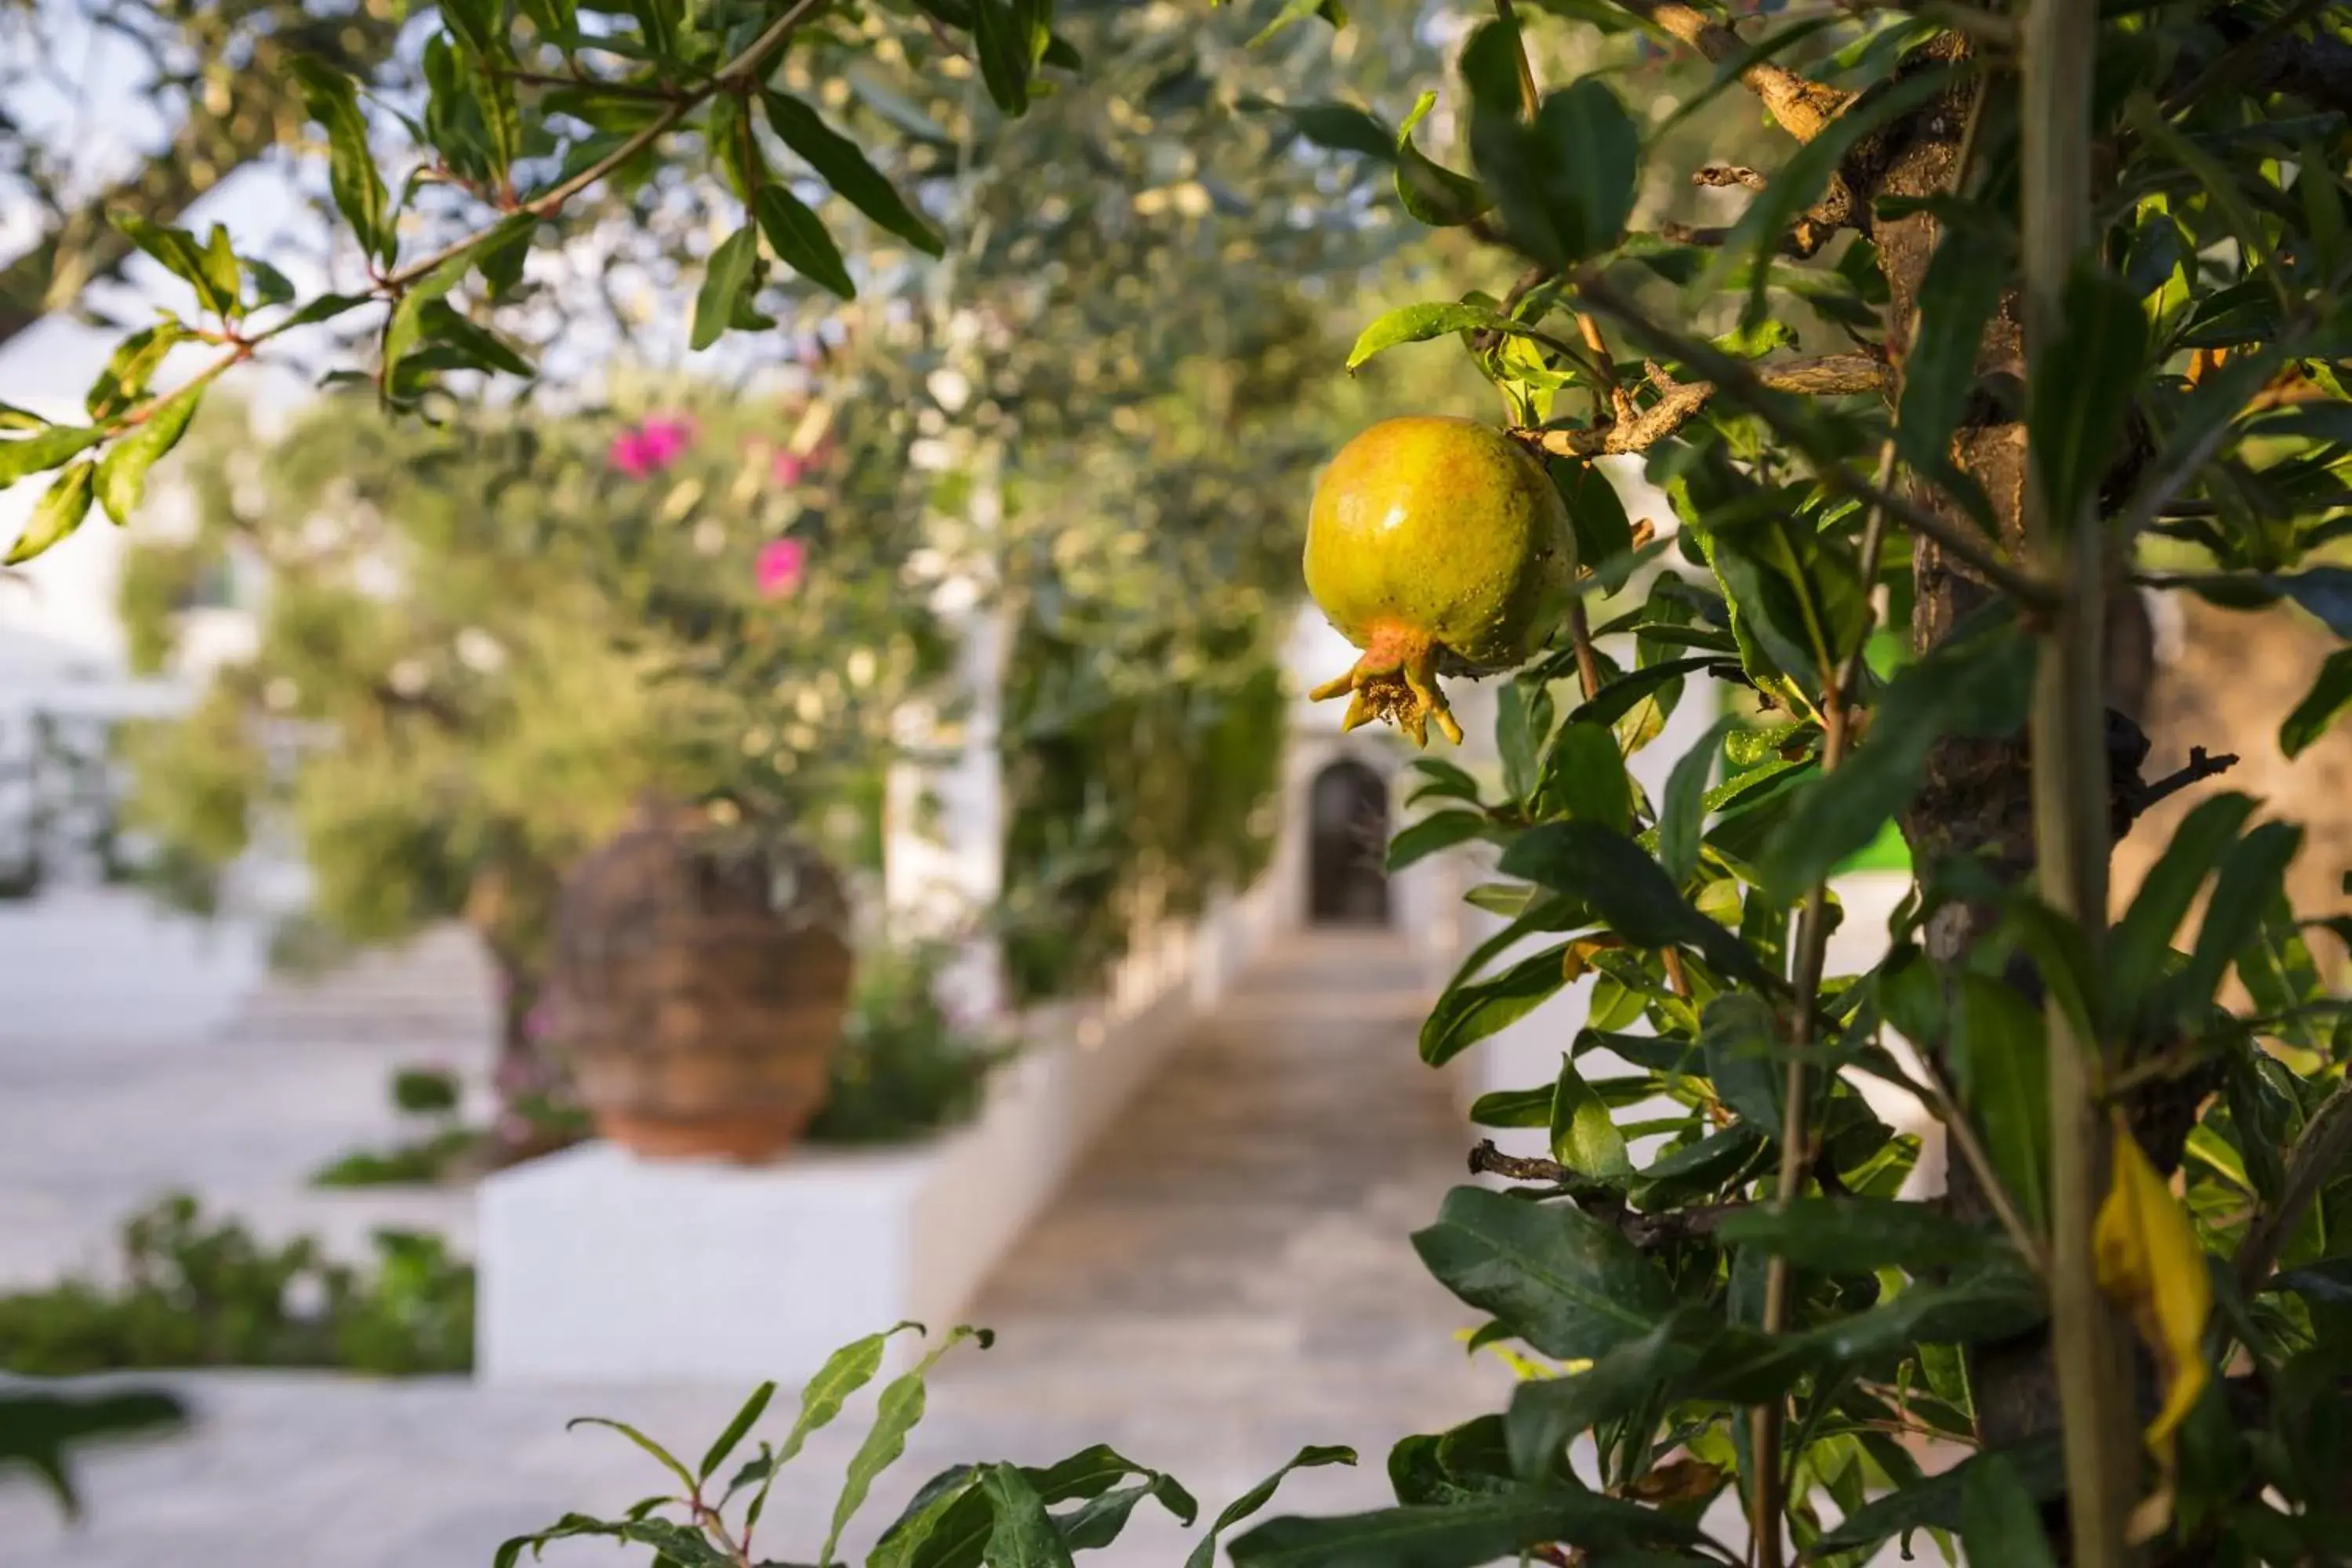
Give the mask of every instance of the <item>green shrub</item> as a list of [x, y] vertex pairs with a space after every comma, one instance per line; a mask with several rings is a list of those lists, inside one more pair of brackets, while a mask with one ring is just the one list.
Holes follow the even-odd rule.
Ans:
[[1009, 1048], [960, 1026], [940, 1005], [937, 993], [943, 953], [929, 947], [873, 952], [861, 957], [857, 985], [832, 1069], [827, 1101], [806, 1133], [812, 1143], [858, 1144], [910, 1141], [962, 1123], [978, 1111], [989, 1072], [1008, 1056]]

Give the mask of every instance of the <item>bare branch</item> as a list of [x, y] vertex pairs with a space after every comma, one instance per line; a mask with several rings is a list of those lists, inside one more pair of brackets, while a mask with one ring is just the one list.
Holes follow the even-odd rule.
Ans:
[[[1852, 101], [1853, 95], [1811, 80], [1769, 60], [1755, 60], [1740, 70], [1741, 79], [1788, 132], [1800, 141], [1811, 141]], [[1682, 0], [1616, 0], [1616, 4], [1658, 30], [1692, 47], [1713, 63], [1751, 58], [1754, 48], [1729, 26], [1719, 23]]]
[[2203, 747], [2191, 747], [2188, 763], [2172, 773], [2140, 786], [2130, 799], [2130, 812], [2135, 819], [2166, 798], [2204, 780], [2220, 775], [2237, 764], [2241, 760], [2234, 752], [2210, 756]]
[[[1717, 392], [1713, 383], [1677, 383], [1655, 363], [1647, 365], [1647, 382], [1660, 392], [1659, 400], [1630, 419], [1584, 429], [1526, 430], [1516, 434], [1550, 455], [1582, 458], [1643, 451], [1672, 436], [1707, 405]], [[1756, 367], [1758, 384], [1770, 390], [1820, 395], [1841, 395], [1881, 390], [1890, 384], [1891, 373], [1884, 363], [1864, 354], [1824, 356]]]
[[1538, 1182], [1566, 1187], [1580, 1207], [1593, 1217], [1613, 1226], [1638, 1247], [1645, 1248], [1712, 1235], [1725, 1218], [1751, 1205], [1742, 1202], [1648, 1213], [1635, 1213], [1610, 1188], [1591, 1183], [1561, 1163], [1549, 1159], [1509, 1155], [1499, 1151], [1491, 1140], [1482, 1140], [1471, 1152], [1468, 1163], [1472, 1173], [1495, 1173], [1518, 1181]]

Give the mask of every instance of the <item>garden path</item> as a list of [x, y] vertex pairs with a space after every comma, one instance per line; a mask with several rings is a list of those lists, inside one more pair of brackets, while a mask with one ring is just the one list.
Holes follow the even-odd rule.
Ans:
[[[929, 1417], [847, 1543], [860, 1549], [921, 1479], [946, 1463], [982, 1457], [1042, 1462], [1099, 1440], [1181, 1478], [1214, 1510], [1307, 1442], [1354, 1442], [1367, 1462], [1296, 1477], [1285, 1502], [1327, 1511], [1388, 1501], [1381, 1461], [1390, 1440], [1490, 1410], [1507, 1375], [1492, 1361], [1469, 1362], [1454, 1337], [1475, 1320], [1423, 1276], [1406, 1240], [1459, 1175], [1465, 1136], [1440, 1080], [1417, 1063], [1410, 1041], [1424, 1001], [1402, 947], [1387, 937], [1304, 935], [1278, 942], [1188, 1039], [1020, 1247], [971, 1315], [1002, 1335], [992, 1352], [958, 1352], [937, 1375]], [[102, 1455], [85, 1468], [91, 1521], [69, 1531], [29, 1487], [0, 1483], [0, 1557], [17, 1568], [225, 1568], [263, 1561], [309, 1568], [480, 1568], [499, 1538], [575, 1509], [615, 1510], [653, 1488], [645, 1458], [609, 1433], [562, 1430], [567, 1416], [605, 1413], [696, 1449], [731, 1413], [735, 1390], [485, 1390], [455, 1379], [383, 1384], [333, 1376], [240, 1373], [181, 1378], [202, 1415], [193, 1436]], [[302, 1166], [271, 1122], [309, 1094], [289, 1088], [333, 1047], [287, 1048], [292, 1028], [208, 1054], [157, 1084], [125, 1062], [68, 1062], [44, 1072], [32, 1053], [9, 1053], [0, 1113], [0, 1202], [46, 1193], [49, 1217], [107, 1223], [89, 1204], [122, 1185], [111, 1173], [127, 1163], [146, 1181], [203, 1178], [136, 1144], [142, 1131], [194, 1117], [214, 1124], [205, 1138], [171, 1145], [179, 1159], [220, 1159], [247, 1149], [247, 1180]], [[763, 1552], [811, 1556], [863, 1408], [814, 1442], [778, 1497]], [[1188, 1537], [1141, 1516], [1103, 1568], [1181, 1563]], [[558, 1563], [616, 1561], [598, 1544], [572, 1542], [547, 1554]], [[76, 1135], [58, 1120], [155, 1099]], [[364, 1047], [373, 1071], [385, 1061], [379, 1041]]]

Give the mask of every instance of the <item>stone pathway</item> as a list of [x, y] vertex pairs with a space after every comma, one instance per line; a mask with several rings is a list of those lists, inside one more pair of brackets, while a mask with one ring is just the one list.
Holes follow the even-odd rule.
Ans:
[[[996, 1458], [1040, 1463], [1100, 1440], [1181, 1478], [1213, 1510], [1306, 1443], [1352, 1442], [1365, 1463], [1295, 1477], [1280, 1506], [1331, 1511], [1388, 1501], [1381, 1463], [1390, 1441], [1495, 1408], [1508, 1375], [1493, 1361], [1469, 1362], [1454, 1337], [1476, 1318], [1425, 1278], [1406, 1240], [1458, 1178], [1465, 1136], [1439, 1079], [1418, 1064], [1410, 1042], [1424, 1003], [1401, 949], [1380, 936], [1290, 938], [1268, 955], [1145, 1091], [970, 1313], [1002, 1336], [992, 1352], [959, 1351], [936, 1376], [929, 1418], [846, 1542], [859, 1552], [923, 1478], [950, 1462]], [[173, 1379], [197, 1402], [200, 1428], [181, 1440], [103, 1454], [85, 1468], [91, 1519], [69, 1530], [28, 1486], [0, 1482], [0, 1557], [16, 1568], [479, 1568], [500, 1538], [575, 1509], [615, 1510], [657, 1488], [649, 1461], [612, 1433], [562, 1428], [576, 1414], [618, 1415], [693, 1453], [730, 1415], [741, 1390], [485, 1390], [455, 1379], [379, 1384], [342, 1377], [251, 1373]], [[153, 1076], [161, 1058], [51, 1065], [16, 1050], [0, 1066], [0, 1273], [58, 1255], [69, 1224], [89, 1237], [157, 1182], [241, 1170], [222, 1193], [246, 1199], [304, 1169], [326, 1131], [326, 1093], [378, 1104], [389, 1043], [287, 1046], [281, 1037], [187, 1052], [182, 1071]], [[811, 1446], [774, 1502], [761, 1555], [813, 1558], [863, 1406]], [[1102, 1568], [1181, 1563], [1188, 1536], [1142, 1515]], [[557, 1563], [629, 1563], [598, 1542], [549, 1550]], [[314, 1217], [316, 1194], [277, 1212]]]

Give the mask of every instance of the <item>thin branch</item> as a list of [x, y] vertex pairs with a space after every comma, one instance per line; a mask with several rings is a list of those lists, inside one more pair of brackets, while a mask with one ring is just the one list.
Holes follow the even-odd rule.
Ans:
[[2268, 1280], [2281, 1248], [2298, 1226], [2323, 1186], [2341, 1172], [2347, 1158], [2352, 1158], [2352, 1080], [2340, 1085], [2313, 1115], [2286, 1154], [2284, 1177], [2278, 1202], [2260, 1215], [2241, 1242], [2232, 1263], [2241, 1293], [2250, 1297]]
[[827, 0], [798, 0], [748, 46], [700, 85], [685, 92], [635, 133], [569, 179], [501, 214], [497, 223], [397, 269], [383, 279], [382, 288], [395, 293], [423, 279], [441, 265], [483, 242], [517, 215], [545, 217], [629, 161], [663, 136], [719, 91], [731, 89], [750, 80], [794, 32], [802, 21]]
[[1982, 539], [1897, 492], [1880, 492], [1853, 472], [1839, 455], [1825, 447], [1814, 432], [1779, 405], [1758, 369], [1649, 317], [1592, 270], [1580, 275], [1577, 289], [1584, 302], [1666, 352], [1708, 373], [1721, 395], [1731, 396], [1764, 420], [1784, 442], [1809, 458], [1821, 483], [1847, 500], [1883, 507], [1892, 519], [1938, 545], [1952, 559], [1968, 566], [1987, 583], [2035, 610], [2046, 609], [2053, 603], [2051, 588], [2037, 578], [1996, 556]]
[[[1646, 367], [1647, 382], [1660, 392], [1659, 400], [1625, 421], [1580, 429], [1526, 429], [1514, 433], [1550, 455], [1582, 458], [1644, 451], [1675, 434], [1706, 406], [1717, 394], [1714, 383], [1679, 383], [1653, 363]], [[1755, 367], [1758, 384], [1773, 391], [1817, 395], [1841, 395], [1882, 390], [1893, 378], [1887, 365], [1867, 355], [1823, 355]]]
[[2131, 816], [2135, 820], [2162, 800], [2206, 779], [2220, 775], [2237, 764], [2241, 759], [2234, 752], [2210, 756], [2203, 747], [2191, 747], [2188, 763], [2179, 770], [2158, 780], [2140, 785], [2128, 803]]
[[1513, 1180], [1562, 1186], [1588, 1214], [1614, 1226], [1638, 1247], [1647, 1248], [1711, 1236], [1726, 1218], [1752, 1205], [1738, 1202], [1649, 1213], [1633, 1212], [1619, 1195], [1553, 1160], [1506, 1154], [1490, 1140], [1482, 1140], [1470, 1152], [1468, 1165], [1473, 1173], [1495, 1173]]
[[[1855, 95], [1812, 81], [1771, 61], [1756, 60], [1740, 69], [1740, 78], [1793, 137], [1803, 142], [1814, 139], [1843, 110]], [[1710, 61], [1717, 64], [1751, 57], [1754, 49], [1729, 25], [1718, 22], [1682, 0], [1614, 0], [1619, 7], [1636, 16], [1654, 28], [1690, 47]]]

